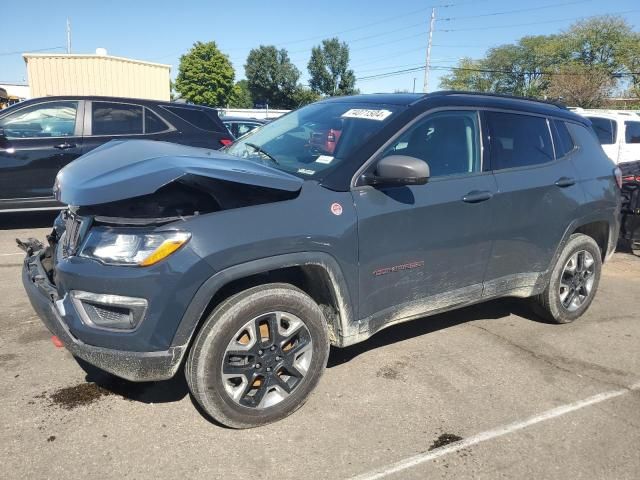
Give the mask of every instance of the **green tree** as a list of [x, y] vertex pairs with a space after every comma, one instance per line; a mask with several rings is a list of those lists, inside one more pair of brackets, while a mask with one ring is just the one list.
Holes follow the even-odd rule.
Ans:
[[489, 92], [492, 86], [491, 81], [481, 69], [483, 68], [482, 62], [466, 57], [461, 59], [457, 67], [449, 74], [442, 77], [440, 81], [440, 87], [444, 89], [455, 90]]
[[229, 97], [228, 104], [228, 108], [243, 108], [248, 109], [253, 108], [254, 103], [250, 92], [248, 86], [248, 80], [240, 80], [235, 84]]
[[628, 39], [634, 35], [631, 27], [624, 18], [606, 15], [577, 22], [565, 33], [566, 43], [571, 53], [572, 60], [589, 67], [596, 66], [604, 69], [610, 73], [616, 72], [623, 67], [626, 47]]
[[269, 107], [287, 109], [296, 107], [294, 96], [300, 76], [300, 72], [291, 61], [285, 48], [279, 50], [274, 46], [261, 46], [250, 51], [245, 66], [245, 73], [248, 83], [248, 87], [254, 100], [258, 102], [267, 102]]
[[312, 48], [311, 57], [308, 64], [308, 70], [310, 77], [309, 83], [312, 90], [320, 94], [331, 96], [350, 95], [356, 93], [355, 84], [356, 79], [353, 70], [349, 69], [349, 46], [344, 42], [341, 43], [337, 38], [323, 40], [321, 45]]
[[175, 84], [176, 91], [180, 93], [181, 97], [193, 103], [211, 106], [225, 106], [234, 85], [234, 70], [228, 57], [219, 50], [215, 42], [196, 42], [190, 50], [180, 58], [179, 72]]
[[[566, 31], [555, 35], [523, 36], [518, 42], [489, 49], [483, 58], [476, 60], [465, 58], [460, 61], [456, 70], [442, 79], [441, 86], [447, 88], [482, 91], [537, 97], [554, 96], [576, 105], [594, 105], [602, 101], [601, 96], [610, 93], [615, 85], [614, 74], [624, 72], [631, 74], [640, 68], [640, 37], [622, 17], [601, 16], [575, 23]], [[631, 88], [640, 85], [640, 76], [632, 76]]]
[[294, 103], [293, 108], [298, 108], [311, 103], [318, 101], [321, 97], [319, 94], [308, 88], [303, 87], [299, 85], [294, 93], [293, 98]]

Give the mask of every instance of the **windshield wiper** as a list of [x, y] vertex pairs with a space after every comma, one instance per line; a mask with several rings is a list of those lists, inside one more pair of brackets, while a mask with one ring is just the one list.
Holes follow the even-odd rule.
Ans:
[[281, 165], [280, 164], [275, 157], [274, 157], [266, 151], [261, 147], [255, 144], [247, 142], [243, 143], [248, 146], [253, 148], [255, 151], [263, 154], [273, 162], [277, 165]]

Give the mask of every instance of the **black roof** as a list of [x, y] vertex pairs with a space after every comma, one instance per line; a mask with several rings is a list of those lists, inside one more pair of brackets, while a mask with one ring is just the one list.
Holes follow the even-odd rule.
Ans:
[[125, 102], [153, 105], [168, 106], [182, 108], [205, 108], [215, 110], [215, 109], [201, 105], [191, 104], [149, 99], [145, 99], [129, 97], [100, 96], [92, 95], [57, 95], [55, 96], [37, 97], [26, 100], [20, 103], [22, 105], [43, 101], [70, 100], [89, 100], [102, 101]]
[[523, 111], [564, 118], [588, 124], [588, 120], [570, 111], [563, 104], [530, 98], [479, 92], [455, 91], [439, 91], [428, 94], [417, 93], [379, 94], [367, 94], [343, 97], [335, 97], [323, 101], [328, 102], [341, 102], [397, 105], [412, 106], [422, 106], [428, 108], [453, 105], [460, 106], [489, 107]]

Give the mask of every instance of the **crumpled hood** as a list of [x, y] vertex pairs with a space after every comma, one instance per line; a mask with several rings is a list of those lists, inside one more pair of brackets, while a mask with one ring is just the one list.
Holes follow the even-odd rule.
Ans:
[[294, 192], [300, 189], [304, 181], [300, 178], [265, 165], [231, 156], [218, 151], [150, 140], [124, 140], [109, 142], [82, 156], [65, 167], [58, 173], [54, 187], [54, 193], [57, 200], [70, 205], [79, 206], [96, 205], [151, 194], [160, 188], [184, 176], [192, 175], [285, 191]]

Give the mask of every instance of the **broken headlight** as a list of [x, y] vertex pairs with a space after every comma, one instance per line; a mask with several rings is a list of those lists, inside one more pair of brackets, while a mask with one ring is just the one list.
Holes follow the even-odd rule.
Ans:
[[190, 238], [190, 234], [186, 232], [174, 231], [147, 233], [127, 230], [97, 227], [90, 231], [81, 251], [80, 256], [94, 259], [106, 264], [150, 266], [166, 258], [185, 244]]

